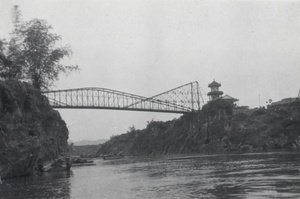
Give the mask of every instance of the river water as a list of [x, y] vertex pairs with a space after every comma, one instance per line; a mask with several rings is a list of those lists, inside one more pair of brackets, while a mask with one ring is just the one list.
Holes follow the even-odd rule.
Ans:
[[40, 174], [35, 176], [13, 179], [7, 179], [4, 183], [0, 184], [0, 198], [7, 199], [49, 198], [92, 199], [125, 199], [178, 198], [182, 199], [187, 198], [300, 198], [300, 153], [252, 153], [248, 154], [214, 155], [178, 156], [144, 157], [129, 157], [119, 160], [109, 160], [95, 159], [96, 166], [75, 167], [69, 172], [52, 172]]

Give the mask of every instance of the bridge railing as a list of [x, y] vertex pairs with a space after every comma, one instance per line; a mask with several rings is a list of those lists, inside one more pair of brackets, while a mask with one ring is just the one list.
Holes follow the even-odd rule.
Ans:
[[70, 89], [42, 92], [48, 98], [50, 103], [53, 108], [64, 108], [97, 109], [112, 109], [123, 110], [146, 111], [160, 112], [181, 113], [196, 111], [200, 109], [200, 96], [198, 82], [192, 82], [149, 98], [141, 96], [105, 88], [97, 88], [93, 87], [73, 89]]

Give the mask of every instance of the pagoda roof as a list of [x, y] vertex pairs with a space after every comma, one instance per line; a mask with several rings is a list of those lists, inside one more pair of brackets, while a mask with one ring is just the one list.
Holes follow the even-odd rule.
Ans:
[[221, 95], [224, 93], [221, 91], [212, 91], [207, 93], [208, 96], [213, 95]]
[[221, 84], [217, 82], [214, 80], [212, 80], [214, 81], [207, 86], [210, 87], [220, 87], [221, 85]]
[[221, 98], [224, 100], [233, 101], [234, 102], [239, 101], [239, 100], [230, 96], [226, 94], [227, 95], [225, 95]]

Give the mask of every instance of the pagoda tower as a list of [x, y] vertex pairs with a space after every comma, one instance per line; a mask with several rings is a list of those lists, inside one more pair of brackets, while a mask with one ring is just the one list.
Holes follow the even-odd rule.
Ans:
[[221, 91], [219, 91], [219, 86], [220, 88], [221, 84], [217, 82], [214, 79], [213, 82], [208, 85], [209, 89], [210, 87], [211, 89], [210, 93], [209, 91], [207, 95], [209, 96], [209, 100], [212, 101], [216, 100], [220, 98], [221, 95], [222, 97], [223, 92]]

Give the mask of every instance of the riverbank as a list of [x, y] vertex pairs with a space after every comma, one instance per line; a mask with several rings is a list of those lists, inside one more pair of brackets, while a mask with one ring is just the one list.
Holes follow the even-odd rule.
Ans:
[[202, 109], [199, 113], [194, 113], [184, 114], [181, 118], [165, 122], [155, 121], [151, 121], [145, 129], [140, 130], [132, 129], [131, 131], [121, 135], [112, 137], [109, 141], [103, 144], [96, 154], [99, 156], [103, 154], [116, 154], [121, 153], [127, 155], [146, 155], [169, 154], [186, 154], [209, 153], [253, 152], [258, 152], [280, 150], [300, 150], [300, 102], [296, 101], [292, 103], [269, 106], [266, 110], [265, 108], [255, 109], [236, 109], [229, 104], [221, 100], [217, 100], [204, 105]]
[[2, 178], [10, 178], [31, 175], [38, 172], [57, 170], [63, 170], [69, 168], [69, 152], [67, 140], [68, 140], [68, 130], [58, 111], [53, 110], [50, 106], [47, 98], [41, 94], [39, 90], [26, 83], [11, 80], [9, 81], [0, 81], [0, 175]]

